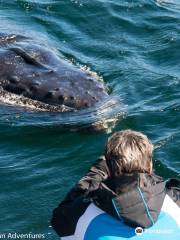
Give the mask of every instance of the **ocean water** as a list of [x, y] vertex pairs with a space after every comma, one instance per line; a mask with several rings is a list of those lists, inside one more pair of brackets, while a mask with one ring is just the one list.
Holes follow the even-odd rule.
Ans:
[[[103, 80], [110, 90], [110, 95], [119, 99], [121, 103], [112, 113], [112, 109], [107, 110], [116, 117], [116, 122], [110, 121], [105, 131], [92, 131], [88, 129], [82, 129], [78, 130], [80, 126], [90, 122], [92, 116], [86, 111], [73, 115], [42, 113], [15, 106], [0, 104], [0, 204], [1, 208], [0, 227], [0, 233], [35, 233], [44, 234], [45, 239], [54, 240], [59, 239], [53, 231], [50, 225], [50, 220], [53, 208], [62, 200], [65, 194], [79, 178], [83, 175], [102, 152], [109, 135], [116, 131], [129, 128], [146, 133], [155, 145], [154, 160], [155, 172], [166, 178], [180, 176], [180, 64], [180, 1], [176, 0], [92, 0], [50, 0], [23, 0], [0, 0], [0, 32], [22, 34], [35, 40], [62, 54], [68, 59], [83, 68], [94, 72]], [[112, 117], [106, 113], [106, 121]]]

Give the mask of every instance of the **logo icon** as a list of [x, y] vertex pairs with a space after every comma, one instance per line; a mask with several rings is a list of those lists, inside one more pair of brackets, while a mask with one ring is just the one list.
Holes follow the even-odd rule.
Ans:
[[140, 235], [143, 234], [143, 228], [139, 227], [138, 226], [135, 230], [136, 235]]

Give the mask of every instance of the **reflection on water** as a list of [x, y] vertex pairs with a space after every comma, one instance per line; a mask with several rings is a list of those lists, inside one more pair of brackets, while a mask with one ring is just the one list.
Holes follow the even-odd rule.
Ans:
[[124, 116], [123, 107], [120, 108], [121, 104], [113, 99], [104, 102], [98, 107], [96, 107], [74, 112], [62, 113], [39, 111], [36, 109], [29, 110], [29, 106], [25, 108], [26, 107], [20, 107], [8, 105], [1, 105], [1, 109], [0, 124], [7, 124], [15, 126], [54, 126], [61, 128], [81, 128], [86, 127], [97, 124], [103, 124], [104, 128], [113, 127], [110, 125], [114, 125], [117, 120]]

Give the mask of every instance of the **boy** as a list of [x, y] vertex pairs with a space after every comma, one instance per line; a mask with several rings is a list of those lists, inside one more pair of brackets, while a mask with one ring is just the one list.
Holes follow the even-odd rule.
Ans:
[[135, 240], [139, 234], [143, 234], [142, 239], [166, 239], [180, 240], [180, 181], [176, 179], [172, 179], [166, 182], [160, 177], [153, 174], [153, 167], [152, 158], [153, 146], [144, 134], [130, 130], [125, 130], [113, 134], [108, 140], [104, 154], [91, 168], [87, 174], [83, 177], [67, 195], [63, 202], [54, 210], [52, 221], [52, 225], [62, 240], [112, 240], [131, 239]]

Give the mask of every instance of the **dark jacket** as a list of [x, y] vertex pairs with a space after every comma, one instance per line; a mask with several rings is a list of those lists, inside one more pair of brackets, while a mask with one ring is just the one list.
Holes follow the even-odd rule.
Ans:
[[165, 181], [159, 176], [136, 172], [132, 174], [124, 174], [118, 177], [111, 176], [105, 157], [103, 155], [90, 169], [88, 173], [74, 186], [64, 199], [54, 211], [52, 219], [52, 226], [59, 236], [65, 236], [72, 235], [76, 229], [76, 224], [87, 208], [92, 202], [101, 209], [118, 219], [122, 220], [127, 224], [135, 227], [139, 226], [144, 227], [148, 227], [154, 224], [158, 218], [166, 193], [180, 206], [180, 181], [176, 179]]

